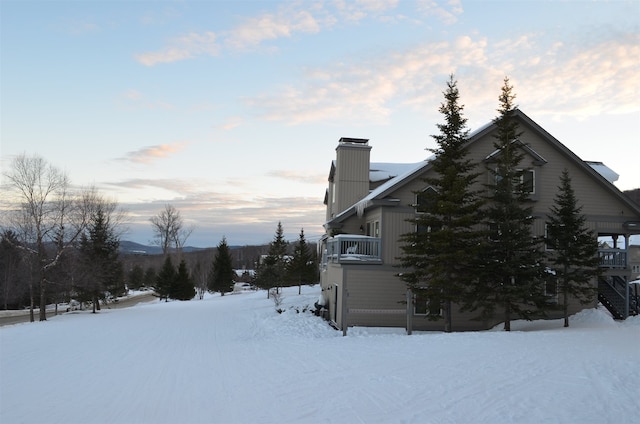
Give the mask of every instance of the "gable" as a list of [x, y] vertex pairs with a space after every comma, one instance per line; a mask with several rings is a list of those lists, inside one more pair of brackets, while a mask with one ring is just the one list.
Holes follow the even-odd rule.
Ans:
[[[535, 209], [541, 214], [546, 214], [553, 203], [559, 183], [559, 177], [565, 168], [569, 170], [573, 186], [580, 204], [585, 206], [584, 213], [601, 216], [617, 216], [617, 220], [640, 221], [640, 207], [631, 201], [594, 167], [581, 159], [521, 111], [517, 109], [514, 114], [520, 126], [522, 133], [516, 143], [526, 154], [522, 165], [526, 167], [533, 166], [537, 173], [536, 177], [539, 193], [535, 199]], [[410, 204], [409, 198], [414, 191], [426, 188], [422, 180], [431, 170], [430, 159], [416, 164], [405, 172], [387, 181], [372, 191], [367, 196], [338, 215], [326, 224], [329, 228], [335, 226], [349, 217], [355, 215], [362, 216], [368, 208], [375, 206], [393, 206]], [[493, 145], [496, 125], [492, 122], [471, 133], [466, 146], [470, 159], [477, 163], [491, 163], [500, 154]], [[478, 184], [489, 182], [481, 176]], [[478, 172], [485, 171], [481, 167]]]

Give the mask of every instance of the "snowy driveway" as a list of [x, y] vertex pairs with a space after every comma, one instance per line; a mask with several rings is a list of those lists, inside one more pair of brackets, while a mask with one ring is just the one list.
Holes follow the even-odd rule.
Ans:
[[296, 287], [285, 293], [285, 313], [279, 315], [263, 291], [185, 302], [156, 302], [118, 310], [104, 310], [98, 314], [64, 314], [45, 323], [23, 324], [0, 328], [0, 422], [97, 423], [585, 423], [626, 423], [636, 411], [639, 392], [640, 319], [634, 318], [622, 323], [614, 322], [600, 310], [585, 311], [572, 319], [572, 328], [562, 329], [560, 321], [517, 323], [511, 333], [496, 331], [452, 334], [422, 333], [406, 336], [402, 330], [350, 329], [346, 338], [304, 309], [317, 299], [319, 289], [306, 287], [300, 297]]

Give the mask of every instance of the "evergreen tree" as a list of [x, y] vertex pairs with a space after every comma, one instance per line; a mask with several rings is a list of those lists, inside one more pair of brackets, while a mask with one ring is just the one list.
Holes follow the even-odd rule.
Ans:
[[165, 260], [163, 266], [158, 274], [157, 273], [155, 284], [155, 291], [156, 295], [162, 300], [168, 301], [169, 295], [171, 291], [171, 287], [175, 284], [174, 282], [176, 278], [176, 271], [172, 263], [170, 255], [166, 255]]
[[283, 282], [286, 277], [286, 257], [288, 244], [284, 238], [281, 222], [278, 223], [274, 239], [270, 244], [268, 254], [261, 261], [258, 266], [255, 282], [258, 287], [267, 290], [268, 298], [270, 289], [276, 287], [281, 287]]
[[292, 257], [287, 266], [287, 270], [288, 280], [298, 284], [299, 290], [299, 295], [301, 292], [301, 285], [316, 282], [318, 279], [317, 267], [314, 261], [308, 245], [306, 241], [303, 228], [301, 230], [298, 241], [294, 248]]
[[154, 287], [157, 279], [156, 270], [151, 266], [149, 266], [146, 270], [144, 275], [143, 286], [146, 287]]
[[26, 282], [27, 278], [24, 260], [25, 256], [20, 249], [21, 244], [16, 233], [11, 230], [3, 230], [0, 236], [0, 307], [5, 310], [12, 306], [15, 308], [21, 307], [21, 299], [23, 299], [26, 292], [27, 284]]
[[[474, 259], [481, 239], [481, 232], [472, 227], [477, 223], [482, 201], [472, 187], [479, 174], [473, 170], [477, 165], [467, 158], [465, 147], [468, 135], [466, 120], [463, 116], [463, 105], [459, 105], [459, 93], [456, 82], [451, 74], [444, 96], [445, 100], [439, 108], [445, 122], [437, 125], [441, 133], [432, 136], [438, 147], [430, 150], [436, 156], [430, 161], [435, 175], [424, 180], [428, 187], [426, 191], [416, 192], [418, 200], [416, 217], [411, 220], [417, 230], [401, 236], [403, 254], [400, 259], [401, 266], [406, 269], [399, 275], [417, 297], [428, 299], [431, 306], [441, 304], [444, 314], [444, 327], [446, 332], [452, 331], [451, 303], [462, 303], [465, 288], [475, 277]], [[430, 319], [440, 319], [439, 315], [430, 315]]]
[[191, 300], [196, 294], [193, 281], [187, 269], [186, 261], [182, 259], [178, 267], [178, 269], [170, 289], [169, 297], [178, 300]]
[[212, 264], [212, 268], [209, 277], [209, 290], [213, 292], [220, 292], [223, 297], [225, 293], [232, 292], [235, 276], [235, 272], [233, 268], [233, 260], [225, 237], [223, 237], [217, 247], [217, 251]]
[[99, 309], [99, 300], [105, 298], [105, 291], [109, 292], [114, 296], [124, 295], [125, 291], [122, 270], [122, 266], [118, 258], [119, 240], [109, 222], [109, 217], [102, 204], [98, 204], [95, 211], [91, 214], [86, 233], [81, 234], [80, 248], [84, 273], [81, 284], [78, 288], [82, 294], [93, 302], [93, 312]]
[[481, 252], [482, 266], [479, 270], [481, 282], [474, 286], [470, 310], [480, 309], [482, 318], [494, 317], [497, 307], [503, 310], [504, 330], [509, 332], [511, 320], [516, 317], [529, 320], [537, 316], [543, 315], [546, 306], [543, 279], [544, 275], [543, 256], [540, 240], [533, 235], [532, 228], [534, 220], [529, 198], [530, 194], [523, 177], [524, 173], [522, 162], [524, 154], [520, 148], [518, 124], [513, 115], [515, 111], [513, 88], [506, 77], [500, 97], [499, 115], [494, 121], [497, 128], [494, 145], [498, 153], [495, 157], [495, 162], [489, 164], [488, 170], [493, 176], [493, 182], [488, 185], [486, 195], [488, 206], [484, 213], [486, 225], [490, 232], [490, 241]]
[[552, 207], [547, 228], [547, 246], [552, 250], [549, 259], [554, 269], [563, 299], [564, 327], [569, 327], [568, 308], [568, 302], [570, 297], [578, 298], [583, 305], [592, 302], [597, 293], [597, 288], [591, 281], [600, 274], [599, 259], [597, 255], [598, 245], [597, 238], [594, 233], [585, 226], [586, 218], [581, 214], [582, 206], [578, 206], [568, 170], [565, 169], [562, 174], [558, 193], [555, 198], [555, 203]]
[[144, 269], [139, 265], [135, 265], [129, 272], [127, 276], [128, 288], [137, 290], [144, 285]]

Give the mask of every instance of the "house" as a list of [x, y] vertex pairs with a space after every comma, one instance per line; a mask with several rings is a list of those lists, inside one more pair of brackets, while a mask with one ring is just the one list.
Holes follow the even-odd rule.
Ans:
[[640, 245], [635, 245], [630, 245], [628, 250], [629, 260], [628, 262], [631, 270], [631, 275], [630, 280], [636, 280], [640, 279]]
[[[416, 193], [428, 189], [424, 180], [432, 170], [428, 159], [412, 164], [370, 163], [371, 146], [368, 139], [341, 138], [336, 149], [336, 158], [331, 165], [324, 202], [326, 206], [325, 234], [319, 246], [321, 254], [321, 303], [326, 318], [345, 333], [349, 326], [388, 326], [419, 330], [443, 330], [443, 322], [425, 319], [439, 312], [416, 300], [399, 278], [398, 258], [402, 253], [399, 242], [400, 236], [415, 230], [409, 219], [415, 217]], [[568, 168], [574, 190], [589, 226], [606, 247], [599, 250], [603, 272], [601, 280], [592, 282], [599, 287], [598, 299], [618, 318], [624, 318], [633, 313], [635, 307], [626, 288], [631, 276], [628, 255], [631, 234], [640, 234], [640, 208], [613, 185], [617, 175], [600, 162], [585, 162], [520, 110], [515, 110], [515, 116], [521, 132], [517, 145], [526, 154], [522, 164], [527, 171], [524, 177], [528, 183], [535, 221], [533, 231], [541, 237], [545, 234], [546, 221], [557, 192], [562, 171]], [[483, 171], [476, 184], [488, 183], [491, 175], [486, 169], [496, 153], [493, 143], [496, 125], [492, 122], [470, 134], [466, 147], [470, 159], [480, 164], [478, 171]], [[499, 323], [499, 313], [494, 321], [478, 321], [474, 313], [453, 312], [453, 331], [487, 329]], [[597, 304], [582, 305], [576, 301], [570, 303], [570, 314]]]

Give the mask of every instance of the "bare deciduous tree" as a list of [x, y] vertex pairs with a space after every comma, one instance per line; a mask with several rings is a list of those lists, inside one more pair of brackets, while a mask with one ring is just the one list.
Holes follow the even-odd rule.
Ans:
[[150, 220], [154, 234], [154, 238], [153, 242], [162, 248], [163, 253], [166, 257], [172, 247], [180, 254], [186, 241], [193, 231], [193, 227], [184, 228], [184, 220], [179, 211], [172, 204], [166, 204], [164, 210], [157, 215], [151, 218]]
[[[86, 212], [78, 204], [70, 192], [70, 183], [66, 174], [36, 155], [30, 157], [23, 154], [13, 160], [11, 169], [6, 175], [11, 191], [17, 195], [14, 200], [17, 207], [13, 208], [15, 213], [13, 221], [14, 226], [23, 240], [21, 247], [34, 256], [34, 265], [35, 276], [29, 280], [31, 298], [30, 307], [30, 319], [34, 322], [34, 306], [35, 300], [34, 281], [39, 281], [40, 287], [40, 320], [46, 320], [47, 282], [47, 272], [56, 265], [66, 247], [73, 243], [84, 228], [86, 221]], [[52, 248], [47, 248], [49, 242]]]

